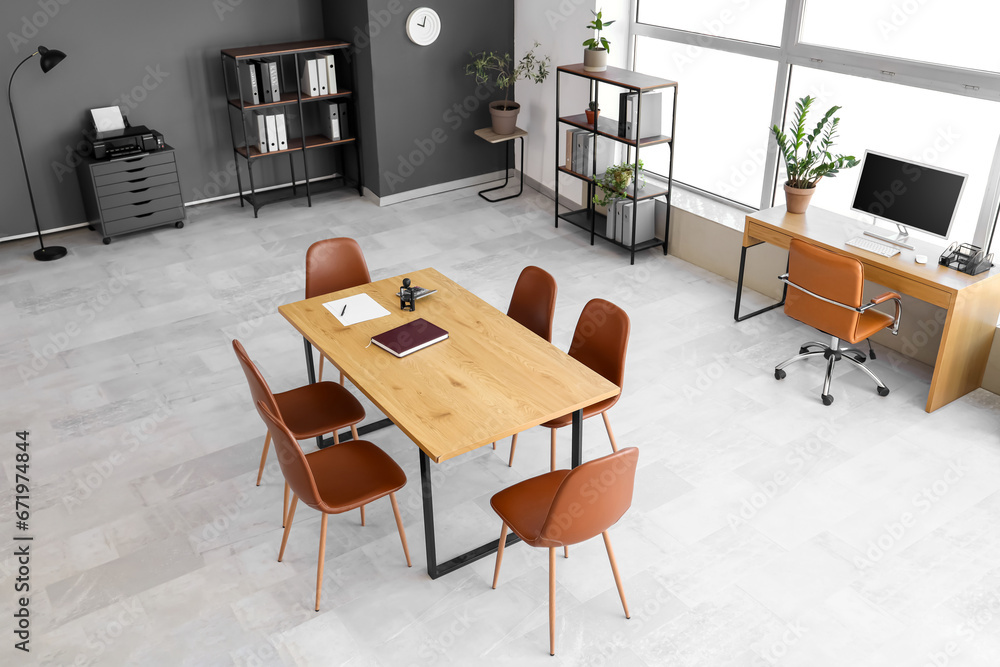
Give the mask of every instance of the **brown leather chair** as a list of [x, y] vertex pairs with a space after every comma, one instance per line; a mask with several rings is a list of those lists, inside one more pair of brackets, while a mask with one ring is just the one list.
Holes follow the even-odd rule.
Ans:
[[[592, 299], [583, 309], [577, 324], [568, 354], [623, 389], [626, 354], [630, 330], [630, 320], [622, 309], [603, 299]], [[606, 411], [616, 404], [620, 397], [620, 393], [613, 397], [584, 408], [582, 414], [584, 419], [601, 414], [614, 452], [618, 450]], [[541, 424], [551, 430], [550, 470], [556, 470], [556, 430], [572, 424], [572, 413]], [[510, 465], [514, 458], [512, 446]]]
[[[547, 341], [551, 342], [557, 287], [556, 281], [549, 273], [538, 267], [528, 266], [523, 269], [515, 285], [507, 313], [508, 316]], [[512, 463], [518, 434], [514, 434], [512, 438], [509, 467]], [[495, 441], [492, 449], [496, 449]]]
[[[875, 380], [880, 397], [888, 395], [889, 389], [864, 363], [867, 357], [859, 348], [841, 346], [842, 341], [852, 346], [889, 327], [893, 335], [897, 334], [901, 311], [900, 295], [894, 292], [887, 292], [862, 305], [864, 284], [864, 267], [861, 261], [794, 239], [790, 243], [788, 272], [778, 278], [791, 288], [787, 293], [784, 309], [785, 314], [831, 336], [831, 344], [809, 342], [800, 347], [799, 354], [777, 365], [774, 372], [775, 378], [780, 380], [787, 376], [784, 367], [806, 358], [822, 354], [828, 361], [821, 399], [826, 406], [833, 402], [830, 388], [834, 364], [843, 358]], [[876, 305], [892, 300], [895, 304], [895, 315], [891, 316], [872, 309]], [[870, 358], [876, 359], [869, 340], [868, 345]]]
[[390, 499], [408, 568], [411, 564], [404, 528], [394, 493], [406, 484], [405, 474], [392, 458], [372, 443], [364, 440], [356, 440], [304, 454], [291, 431], [268, 407], [263, 400], [255, 403], [272, 436], [281, 469], [293, 492], [278, 558], [282, 560], [299, 498], [322, 514], [318, 560], [315, 610], [319, 611], [323, 577], [328, 514], [342, 513], [365, 505], [388, 495]]
[[[305, 298], [307, 299], [353, 287], [371, 282], [370, 274], [362, 251], [358, 243], [353, 238], [339, 237], [316, 242], [310, 246], [306, 254]], [[325, 356], [320, 353], [318, 379], [322, 381]], [[344, 385], [344, 375], [340, 373], [340, 384]]]
[[[263, 402], [273, 414], [277, 415], [287, 424], [295, 439], [301, 440], [333, 433], [335, 444], [338, 440], [337, 430], [350, 426], [353, 438], [358, 439], [356, 424], [364, 419], [365, 413], [363, 406], [347, 389], [333, 382], [319, 382], [276, 394], [272, 393], [266, 381], [239, 341], [234, 339], [232, 345], [249, 385], [253, 403]], [[268, 429], [261, 457], [257, 481], [259, 487], [273, 433]], [[283, 509], [283, 526], [287, 515], [289, 487], [286, 480]], [[366, 522], [363, 506], [361, 512], [362, 526]]]
[[569, 470], [557, 470], [521, 482], [494, 495], [490, 504], [503, 521], [492, 588], [497, 586], [508, 528], [531, 547], [549, 548], [549, 620], [550, 654], [554, 655], [555, 601], [555, 576], [556, 548], [579, 543], [602, 534], [626, 619], [630, 617], [621, 580], [607, 530], [620, 519], [631, 505], [639, 449], [629, 447]]

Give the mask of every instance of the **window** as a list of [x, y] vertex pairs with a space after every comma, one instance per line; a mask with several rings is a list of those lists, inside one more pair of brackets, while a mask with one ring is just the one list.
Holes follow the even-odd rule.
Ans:
[[[673, 175], [678, 181], [750, 206], [758, 204], [764, 179], [766, 147], [777, 62], [643, 37], [638, 37], [636, 45], [636, 68], [653, 75], [681, 82], [678, 104], [678, 137]], [[640, 153], [646, 169], [662, 174], [667, 174], [669, 154], [668, 150], [645, 150]]]
[[701, 0], [695, 3], [688, 0], [639, 0], [638, 20], [643, 23], [733, 39], [775, 45], [780, 43], [785, 0]]

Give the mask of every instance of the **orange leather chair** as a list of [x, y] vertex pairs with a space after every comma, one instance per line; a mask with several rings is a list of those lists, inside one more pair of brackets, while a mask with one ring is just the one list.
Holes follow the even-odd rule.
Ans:
[[[336, 443], [338, 439], [337, 430], [350, 425], [353, 438], [358, 439], [356, 424], [364, 419], [365, 413], [363, 406], [347, 389], [333, 382], [319, 382], [276, 394], [272, 393], [267, 383], [238, 340], [233, 340], [233, 348], [247, 379], [254, 405], [261, 401], [274, 414], [279, 416], [287, 424], [295, 439], [300, 440], [320, 436], [332, 432]], [[266, 460], [272, 435], [268, 429], [261, 457], [257, 481], [259, 487]], [[289, 486], [286, 478], [282, 521], [284, 526], [288, 507]], [[366, 522], [363, 506], [361, 512], [362, 526]]]
[[405, 475], [395, 461], [370, 441], [356, 440], [304, 454], [291, 431], [268, 407], [263, 400], [255, 403], [272, 436], [281, 469], [293, 492], [292, 502], [289, 509], [278, 558], [282, 560], [299, 498], [307, 505], [322, 513], [318, 560], [315, 610], [319, 611], [323, 577], [328, 514], [339, 514], [389, 496], [408, 568], [411, 563], [404, 529], [395, 495], [406, 483]]
[[503, 521], [492, 588], [497, 586], [508, 527], [529, 546], [549, 549], [549, 623], [550, 655], [554, 655], [555, 619], [555, 575], [556, 549], [585, 541], [597, 535], [602, 535], [626, 618], [630, 617], [621, 580], [607, 530], [621, 518], [631, 505], [639, 449], [629, 447], [569, 470], [558, 470], [523, 481], [494, 495], [490, 504]]
[[[549, 273], [538, 267], [528, 266], [523, 269], [515, 285], [507, 315], [545, 340], [551, 342], [557, 287], [556, 281]], [[512, 437], [509, 465], [511, 467], [516, 446], [517, 434]], [[492, 449], [496, 449], [495, 441]]]
[[[626, 354], [630, 330], [630, 320], [622, 309], [603, 299], [593, 299], [585, 305], [577, 324], [568, 354], [623, 389]], [[584, 408], [582, 412], [583, 419], [601, 414], [614, 452], [619, 451], [606, 412], [620, 400], [621, 392], [613, 397]], [[551, 430], [550, 470], [556, 470], [556, 430], [572, 424], [572, 413], [541, 424]], [[513, 444], [510, 463], [513, 461]]]
[[[358, 243], [353, 238], [339, 237], [316, 242], [309, 247], [306, 254], [305, 298], [307, 299], [353, 287], [371, 282], [370, 274], [362, 251]], [[320, 353], [318, 380], [322, 382], [325, 356]], [[341, 372], [339, 381], [342, 386], [345, 378]]]
[[[864, 268], [861, 261], [794, 239], [790, 243], [788, 272], [779, 278], [791, 288], [787, 293], [784, 309], [785, 314], [831, 336], [831, 343], [808, 342], [801, 347], [798, 354], [776, 366], [774, 373], [776, 379], [780, 380], [786, 377], [785, 367], [802, 359], [822, 354], [828, 361], [821, 399], [826, 406], [834, 402], [830, 390], [833, 369], [836, 362], [844, 359], [863, 371], [875, 381], [879, 396], [889, 395], [889, 389], [870, 369], [863, 365], [866, 360], [865, 354], [857, 348], [840, 346], [843, 341], [852, 346], [889, 327], [893, 335], [897, 335], [901, 311], [900, 295], [894, 292], [887, 292], [862, 305], [864, 282]], [[892, 300], [895, 304], [895, 314], [891, 316], [873, 309], [874, 306]], [[875, 360], [875, 353], [868, 341], [869, 356]]]

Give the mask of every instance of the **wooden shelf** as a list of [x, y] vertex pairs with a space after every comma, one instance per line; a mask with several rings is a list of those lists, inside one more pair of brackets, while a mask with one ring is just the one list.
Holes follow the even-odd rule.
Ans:
[[[590, 214], [590, 209], [581, 209], [576, 211], [556, 215], [559, 219], [572, 224], [591, 233]], [[598, 230], [606, 228], [607, 220], [606, 215], [594, 211], [594, 235], [611, 244], [632, 251], [632, 246], [621, 243], [614, 239], [608, 237]], [[655, 238], [635, 244], [635, 251], [638, 251], [661, 246], [664, 241]]]
[[[240, 146], [236, 148], [237, 152], [245, 158], [253, 159], [303, 150], [303, 142], [301, 138], [291, 138], [287, 149], [266, 152], [262, 153], [255, 146], [251, 146], [248, 153], [245, 146]], [[311, 135], [306, 138], [305, 145], [305, 149], [310, 149], [349, 143], [356, 141], [354, 137], [336, 140], [332, 140], [325, 136], [321, 135]]]
[[[632, 146], [646, 147], [671, 142], [671, 137], [664, 135], [642, 138], [638, 141], [620, 136], [618, 132], [618, 125], [617, 121], [601, 115], [598, 119], [596, 134]], [[593, 132], [595, 131], [593, 124], [587, 122], [585, 113], [575, 115], [559, 117], [560, 122]]]
[[678, 86], [677, 82], [616, 67], [608, 66], [605, 72], [589, 72], [583, 69], [583, 63], [558, 66], [557, 71], [626, 88], [637, 91], [646, 91]]
[[[281, 106], [285, 106], [295, 104], [299, 101], [298, 95], [293, 92], [282, 92], [280, 101], [252, 104], [244, 102], [242, 106], [243, 110], [252, 110], [262, 108]], [[303, 103], [320, 101], [348, 97], [353, 93], [347, 89], [331, 95], [317, 96], [307, 96], [303, 95], [301, 99]], [[230, 99], [229, 104], [236, 108], [241, 108], [240, 99]]]
[[237, 59], [241, 59], [285, 55], [317, 51], [346, 49], [350, 47], [350, 43], [328, 40], [310, 40], [304, 41], [245, 47], [224, 49], [220, 52], [226, 56]]

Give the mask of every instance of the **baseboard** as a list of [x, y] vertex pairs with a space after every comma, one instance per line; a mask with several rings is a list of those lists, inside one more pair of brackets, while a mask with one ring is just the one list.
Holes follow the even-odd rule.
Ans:
[[[415, 199], [482, 184], [502, 179], [505, 175], [503, 170], [425, 187], [404, 192], [380, 197], [369, 190], [365, 188], [365, 195], [374, 203], [380, 206], [387, 206]], [[511, 168], [510, 173], [512, 179], [518, 172]]]
[[[526, 174], [524, 180], [526, 185], [542, 194], [551, 200], [555, 201], [555, 194], [554, 189], [547, 186]], [[564, 196], [560, 196], [559, 201], [560, 206], [573, 210], [581, 208], [584, 204], [569, 199]]]

